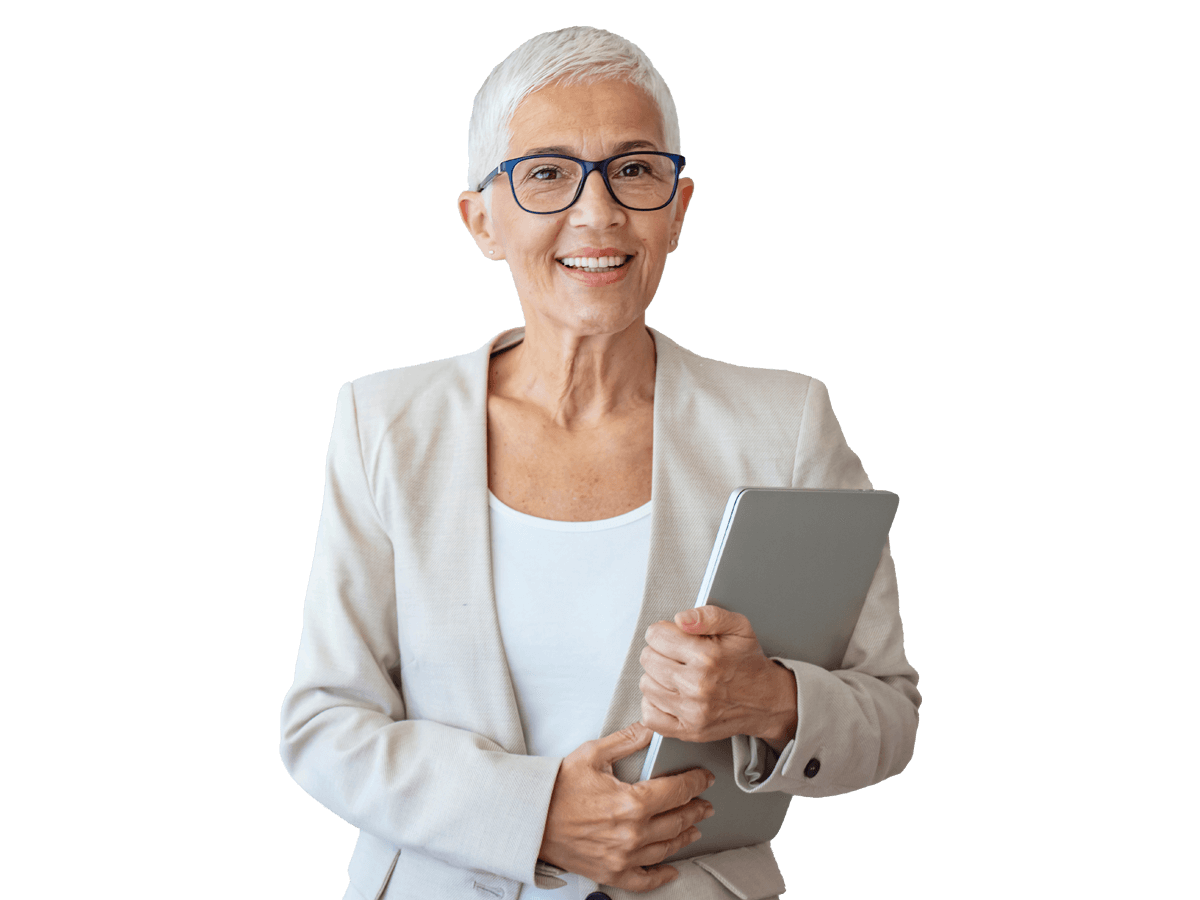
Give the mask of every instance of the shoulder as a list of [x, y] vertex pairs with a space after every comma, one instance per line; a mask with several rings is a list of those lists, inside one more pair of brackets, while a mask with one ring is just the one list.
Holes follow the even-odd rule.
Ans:
[[741, 403], [761, 403], [774, 408], [803, 406], [810, 387], [816, 380], [807, 375], [784, 370], [741, 366], [705, 357], [686, 349], [655, 330], [655, 336], [659, 365], [665, 368], [664, 377], [685, 387], [719, 397], [726, 397]]
[[363, 376], [352, 381], [349, 386], [360, 414], [375, 417], [392, 417], [425, 406], [436, 407], [454, 395], [466, 393], [470, 386], [470, 364], [476, 353], [386, 370]]
[[678, 416], [711, 423], [724, 430], [735, 429], [748, 440], [762, 447], [789, 447], [794, 454], [793, 486], [862, 488], [869, 485], [859, 459], [848, 446], [832, 407], [825, 384], [810, 376], [784, 370], [744, 367], [703, 357], [654, 332], [665, 383], [673, 397]]
[[354, 418], [363, 446], [370, 446], [388, 434], [412, 431], [413, 424], [423, 431], [435, 426], [453, 426], [457, 423], [469, 421], [486, 398], [486, 369], [489, 349], [494, 342], [490, 341], [482, 347], [462, 355], [378, 372], [355, 379], [342, 387], [338, 402], [339, 412], [345, 406]]

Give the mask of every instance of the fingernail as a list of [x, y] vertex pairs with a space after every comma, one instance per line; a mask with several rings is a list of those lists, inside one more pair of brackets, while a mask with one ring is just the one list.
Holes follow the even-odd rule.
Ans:
[[693, 609], [682, 613], [680, 618], [683, 625], [694, 626], [699, 620], [699, 614]]
[[709, 773], [707, 780], [708, 787], [711, 787], [715, 782], [715, 775]]
[[714, 807], [710, 803], [704, 813], [703, 818], [706, 819], [714, 815], [715, 811]]

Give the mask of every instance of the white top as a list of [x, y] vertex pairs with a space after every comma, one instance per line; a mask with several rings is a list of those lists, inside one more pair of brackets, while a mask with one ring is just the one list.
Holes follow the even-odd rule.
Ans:
[[[500, 627], [528, 751], [531, 755], [565, 757], [582, 743], [598, 737], [635, 629], [641, 605], [649, 555], [651, 502], [618, 517], [588, 522], [567, 522], [538, 518], [511, 509], [489, 492], [493, 577]], [[576, 876], [568, 875], [566, 887], [544, 891], [525, 884], [521, 900], [583, 900]]]

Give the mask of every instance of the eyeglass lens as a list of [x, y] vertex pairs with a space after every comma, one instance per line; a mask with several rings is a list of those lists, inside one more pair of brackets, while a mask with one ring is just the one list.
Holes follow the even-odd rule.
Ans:
[[[563, 157], [538, 157], [521, 161], [512, 170], [512, 183], [515, 195], [521, 206], [532, 212], [553, 212], [562, 210], [571, 204], [575, 197], [583, 170], [579, 162]], [[676, 172], [673, 160], [663, 156], [633, 153], [621, 156], [609, 162], [607, 168], [608, 182], [619, 201], [632, 209], [647, 210], [658, 208], [666, 204], [675, 188]]]

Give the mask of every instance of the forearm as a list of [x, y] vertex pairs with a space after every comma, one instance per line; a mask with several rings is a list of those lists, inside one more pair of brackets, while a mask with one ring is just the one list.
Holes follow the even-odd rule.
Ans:
[[346, 820], [396, 846], [420, 848], [421, 852], [457, 866], [492, 872], [519, 881], [532, 882], [548, 804], [560, 760], [509, 753], [487, 737], [430, 721], [395, 721], [368, 710], [345, 706], [329, 708], [312, 718], [297, 710], [294, 718], [285, 724], [282, 746], [283, 761], [297, 782], [311, 795]]

